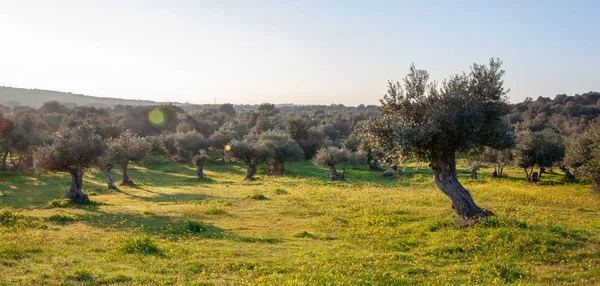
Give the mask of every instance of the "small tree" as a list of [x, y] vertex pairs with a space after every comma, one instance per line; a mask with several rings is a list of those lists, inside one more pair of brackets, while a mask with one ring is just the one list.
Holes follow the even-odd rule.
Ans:
[[260, 134], [258, 138], [258, 144], [265, 147], [269, 153], [267, 161], [268, 163], [267, 172], [272, 175], [284, 175], [284, 163], [288, 161], [297, 161], [304, 158], [304, 153], [297, 142], [292, 139], [289, 133], [281, 130], [272, 130]]
[[203, 179], [204, 177], [203, 168], [204, 170], [204, 163], [211, 158], [208, 155], [205, 150], [201, 150], [198, 154], [193, 157], [194, 164], [196, 165], [197, 169], [197, 174], [199, 179]]
[[254, 175], [256, 174], [258, 166], [266, 161], [269, 157], [269, 150], [265, 146], [260, 144], [258, 141], [247, 138], [243, 140], [232, 140], [229, 145], [225, 150], [225, 158], [228, 160], [234, 160], [239, 161], [245, 163], [246, 167], [246, 173], [245, 180], [251, 180]]
[[129, 179], [128, 170], [128, 165], [130, 161], [139, 162], [143, 160], [152, 151], [152, 146], [151, 142], [128, 130], [115, 139], [108, 141], [108, 159], [106, 168], [106, 172], [109, 179], [109, 187], [114, 188], [114, 180], [112, 177], [111, 170], [114, 163], [122, 166], [123, 178], [121, 185], [128, 186], [133, 184], [133, 181]]
[[61, 130], [56, 136], [53, 144], [39, 149], [34, 156], [34, 165], [37, 170], [54, 171], [62, 171], [67, 172], [71, 175], [72, 183], [70, 188], [66, 195], [66, 198], [79, 203], [89, 202], [88, 196], [82, 192], [82, 178], [84, 169], [97, 164], [100, 157], [106, 152], [106, 145], [100, 136], [95, 133], [95, 128], [87, 122], [76, 127]]
[[313, 160], [313, 164], [319, 167], [328, 167], [330, 171], [330, 181], [345, 180], [344, 171], [340, 172], [337, 171], [336, 166], [338, 164], [350, 162], [356, 159], [354, 153], [345, 148], [338, 149], [337, 147], [330, 146], [332, 147], [325, 147], [319, 150], [315, 156]]
[[462, 152], [478, 147], [488, 146], [498, 148], [506, 148], [512, 144], [508, 122], [504, 117], [510, 112], [502, 78], [504, 74], [499, 60], [491, 59], [488, 66], [474, 64], [468, 74], [463, 73], [452, 76], [443, 82], [441, 89], [429, 81], [429, 73], [411, 66], [409, 74], [404, 78], [404, 84], [389, 82], [387, 95], [381, 100], [382, 105], [380, 117], [369, 123], [367, 131], [374, 139], [376, 146], [385, 152], [388, 157], [395, 158], [400, 161], [408, 157], [414, 157], [429, 162], [434, 174], [434, 181], [439, 189], [451, 199], [453, 208], [462, 219], [480, 218], [493, 214], [476, 205], [471, 195], [457, 180], [455, 153]]
[[497, 150], [492, 148], [486, 147], [482, 155], [482, 161], [484, 162], [491, 163], [494, 167], [494, 172], [492, 173], [492, 177], [503, 177], [503, 171], [505, 166], [511, 164], [513, 160], [513, 153], [509, 150]]
[[[536, 182], [541, 178], [541, 174], [545, 168], [552, 167], [553, 164], [559, 162], [563, 159], [565, 152], [565, 148], [562, 142], [562, 138], [560, 134], [556, 133], [550, 129], [546, 129], [538, 132], [530, 132], [528, 129], [517, 133], [517, 146], [515, 150], [515, 162], [517, 166], [523, 168], [526, 174], [527, 179], [532, 182]], [[540, 169], [539, 175], [537, 172], [533, 172], [534, 166], [538, 166]]]
[[225, 146], [226, 146], [234, 139], [236, 139], [237, 135], [236, 131], [231, 129], [221, 127], [221, 128], [210, 135], [209, 139], [210, 143], [213, 148], [221, 151], [223, 155], [224, 158], [225, 155]]
[[478, 176], [476, 171], [480, 168], [482, 160], [483, 148], [475, 148], [468, 151], [464, 154], [466, 162], [467, 167], [471, 168], [470, 177], [471, 179], [476, 180]]
[[181, 163], [187, 163], [191, 162], [194, 156], [201, 150], [207, 149], [210, 145], [210, 141], [207, 139], [200, 133], [196, 131], [170, 134], [163, 137], [162, 142], [163, 152], [174, 160]]

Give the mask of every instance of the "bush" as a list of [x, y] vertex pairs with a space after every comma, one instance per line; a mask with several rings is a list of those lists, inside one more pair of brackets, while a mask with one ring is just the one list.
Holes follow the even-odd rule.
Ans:
[[275, 190], [275, 194], [280, 195], [288, 194], [288, 192], [287, 191], [283, 189], [278, 188]]
[[197, 233], [205, 231], [203, 226], [200, 222], [194, 221], [187, 221], [184, 225], [184, 231], [193, 233]]

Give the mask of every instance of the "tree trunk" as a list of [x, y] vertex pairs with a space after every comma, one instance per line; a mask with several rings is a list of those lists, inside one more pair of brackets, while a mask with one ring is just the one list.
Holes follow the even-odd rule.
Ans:
[[531, 176], [530, 181], [534, 183], [537, 183], [539, 181], [539, 177], [537, 172], [533, 172], [532, 174], [531, 172]]
[[344, 172], [340, 173], [338, 173], [335, 167], [335, 165], [331, 165], [329, 166], [330, 170], [330, 181], [334, 181], [345, 180], [344, 176]]
[[492, 212], [482, 209], [476, 205], [470, 193], [457, 181], [455, 155], [453, 152], [439, 155], [431, 162], [430, 166], [434, 173], [434, 181], [440, 190], [452, 200], [452, 207], [461, 218], [466, 220], [483, 218], [494, 214]]
[[257, 171], [257, 166], [251, 163], [246, 163], [247, 171], [246, 175], [245, 180], [251, 180], [253, 176]]
[[9, 152], [7, 151], [5, 151], [2, 160], [2, 164], [0, 169], [2, 170], [6, 170], [7, 169], [6, 164]]
[[540, 167], [539, 170], [539, 174], [538, 178], [541, 179], [543, 173], [545, 173], [545, 169], [544, 167]]
[[129, 186], [133, 185], [133, 181], [131, 181], [128, 175], [128, 162], [122, 164], [123, 178], [123, 182], [122, 180], [121, 186]]
[[69, 169], [68, 171], [70, 174], [72, 179], [72, 183], [70, 188], [65, 197], [76, 203], [87, 203], [90, 201], [88, 196], [82, 192], [82, 176], [83, 174], [81, 165], [75, 169]]
[[267, 167], [267, 173], [270, 175], [276, 176], [280, 176], [284, 174], [284, 164], [283, 162], [273, 161], [275, 162], [271, 162]]
[[375, 169], [371, 161], [372, 160], [367, 160], [367, 163], [369, 167], [369, 170], [375, 170]]
[[494, 163], [494, 172], [492, 173], [492, 177], [498, 177], [498, 172], [497, 167]]
[[501, 168], [500, 166], [500, 170], [498, 174], [500, 178], [501, 177], [503, 176], [503, 167], [504, 169], [503, 165]]
[[531, 181], [531, 176], [528, 171], [527, 168], [524, 168], [525, 174], [526, 172], [526, 177], [527, 181]]
[[117, 188], [114, 182], [114, 178], [112, 174], [112, 170], [113, 166], [112, 165], [108, 165], [105, 170], [108, 180], [108, 188], [111, 189], [115, 189]]
[[564, 180], [567, 181], [572, 181], [576, 178], [575, 177], [570, 171], [567, 167], [561, 165], [560, 167], [559, 165], [560, 170], [564, 172], [565, 173]]
[[382, 169], [380, 168], [378, 160], [374, 160], [373, 163], [374, 170], [378, 171]]
[[471, 170], [470, 177], [471, 179], [476, 180], [477, 178], [477, 168], [472, 168]]
[[600, 178], [595, 178], [597, 179], [593, 179], [593, 183], [594, 182], [592, 186], [592, 190], [598, 192], [600, 192]]
[[197, 167], [197, 174], [199, 179], [205, 178], [204, 177], [203, 170], [203, 162], [199, 161], [198, 161], [195, 163]]

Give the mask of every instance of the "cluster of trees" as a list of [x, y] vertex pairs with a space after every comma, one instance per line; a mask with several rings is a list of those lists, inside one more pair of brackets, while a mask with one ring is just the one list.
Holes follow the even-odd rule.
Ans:
[[393, 168], [380, 174], [385, 177], [395, 176], [398, 165], [409, 159], [428, 163], [434, 174], [434, 180], [439, 189], [451, 199], [453, 207], [459, 216], [468, 219], [485, 217], [492, 213], [475, 204], [470, 194], [459, 182], [456, 175], [456, 157], [465, 158], [473, 179], [477, 179], [477, 169], [484, 164], [494, 165], [493, 177], [502, 177], [505, 166], [515, 166], [524, 170], [527, 180], [535, 183], [545, 173], [557, 168], [563, 171], [566, 179], [587, 178], [594, 182], [594, 188], [600, 190], [600, 124], [596, 119], [600, 111], [600, 93], [594, 92], [573, 96], [559, 95], [553, 100], [541, 97], [534, 101], [529, 98], [519, 104], [509, 104], [502, 80], [504, 73], [499, 60], [493, 59], [486, 65], [473, 64], [469, 72], [452, 76], [439, 86], [429, 80], [429, 74], [412, 66], [402, 82], [388, 82], [388, 91], [381, 101], [381, 106], [346, 107], [342, 105], [320, 106], [292, 106], [278, 107], [267, 103], [255, 106], [236, 106], [229, 104], [191, 109], [173, 105], [137, 106], [119, 105], [109, 108], [65, 105], [52, 100], [37, 108], [15, 105], [0, 105], [0, 170], [27, 170], [32, 169], [69, 172], [73, 180], [66, 197], [78, 202], [89, 200], [81, 189], [83, 172], [87, 168], [96, 167], [106, 172], [109, 187], [116, 188], [112, 173], [113, 166], [119, 166], [123, 173], [122, 185], [134, 184], [127, 171], [130, 162], [139, 162], [152, 153], [160, 154], [178, 162], [195, 165], [199, 179], [203, 177], [209, 149], [219, 151], [223, 160], [240, 162], [246, 165], [245, 179], [251, 180], [261, 165], [265, 165], [268, 175], [284, 175], [286, 162], [311, 159], [315, 165], [329, 168], [331, 181], [344, 180], [344, 170], [340, 171], [340, 164], [366, 164], [370, 170], [382, 170], [381, 164], [386, 163]]

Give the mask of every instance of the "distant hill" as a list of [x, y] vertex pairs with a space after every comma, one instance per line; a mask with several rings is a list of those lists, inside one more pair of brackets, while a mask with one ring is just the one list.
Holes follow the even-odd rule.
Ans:
[[29, 106], [36, 108], [38, 108], [45, 102], [53, 100], [60, 102], [68, 106], [74, 106], [72, 105], [83, 106], [110, 107], [117, 105], [153, 105], [160, 104], [160, 102], [145, 100], [135, 100], [101, 97], [97, 97], [79, 94], [75, 94], [68, 92], [63, 92], [35, 89], [28, 89], [8, 87], [0, 87], [0, 104], [6, 105], [11, 107], [16, 105]]

